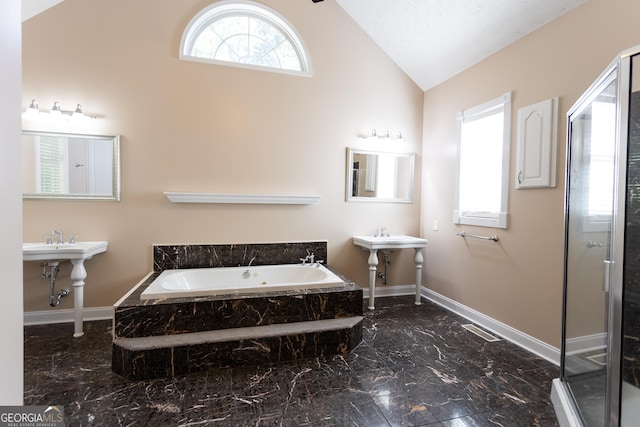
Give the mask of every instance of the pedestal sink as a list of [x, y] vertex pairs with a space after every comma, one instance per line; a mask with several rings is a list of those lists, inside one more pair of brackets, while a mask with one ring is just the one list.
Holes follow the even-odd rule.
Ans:
[[415, 251], [414, 261], [416, 266], [416, 281], [415, 302], [416, 306], [421, 304], [420, 296], [421, 282], [421, 274], [423, 261], [422, 248], [427, 246], [428, 240], [416, 237], [403, 235], [392, 235], [379, 237], [365, 236], [353, 236], [353, 244], [369, 250], [370, 254], [368, 259], [369, 271], [369, 303], [368, 308], [372, 310], [375, 308], [375, 284], [378, 261], [377, 254], [378, 250], [395, 250], [409, 248], [413, 248]]
[[93, 257], [95, 255], [107, 251], [108, 242], [100, 241], [102, 242], [83, 242], [54, 244], [36, 243], [23, 243], [23, 261], [38, 261], [42, 263], [57, 263], [65, 261], [71, 261], [73, 268], [70, 277], [73, 282], [74, 292], [74, 337], [79, 337], [83, 335], [83, 289], [87, 275], [84, 265], [84, 261]]

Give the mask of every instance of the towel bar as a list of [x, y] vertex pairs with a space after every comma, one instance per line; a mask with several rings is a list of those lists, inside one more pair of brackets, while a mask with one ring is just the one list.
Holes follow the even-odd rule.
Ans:
[[463, 231], [460, 232], [456, 234], [464, 238], [469, 237], [481, 239], [486, 240], [490, 240], [496, 242], [500, 239], [498, 237], [497, 235], [485, 236], [471, 234], [467, 234]]

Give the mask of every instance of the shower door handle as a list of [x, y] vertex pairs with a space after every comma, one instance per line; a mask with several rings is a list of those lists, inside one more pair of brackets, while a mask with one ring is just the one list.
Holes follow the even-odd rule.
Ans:
[[610, 270], [611, 266], [614, 262], [609, 260], [604, 260], [603, 263], [604, 263], [603, 282], [603, 291], [608, 294], [610, 287]]

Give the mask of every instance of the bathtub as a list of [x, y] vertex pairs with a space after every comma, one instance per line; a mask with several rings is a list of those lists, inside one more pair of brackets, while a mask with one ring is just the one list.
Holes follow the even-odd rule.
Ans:
[[150, 299], [207, 296], [214, 295], [264, 292], [282, 290], [313, 289], [322, 288], [343, 287], [344, 283], [339, 277], [322, 265], [281, 264], [283, 265], [272, 265], [245, 267], [231, 267], [164, 270], [142, 293], [140, 299]]

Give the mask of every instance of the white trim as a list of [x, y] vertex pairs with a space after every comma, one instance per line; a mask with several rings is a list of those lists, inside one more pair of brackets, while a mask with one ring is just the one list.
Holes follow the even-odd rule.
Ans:
[[[389, 285], [384, 287], [376, 287], [375, 292], [375, 298], [381, 297], [400, 296], [411, 295], [415, 295], [415, 285], [407, 285], [393, 286]], [[369, 297], [369, 287], [363, 289], [363, 300]]]
[[583, 427], [579, 416], [577, 413], [572, 403], [572, 400], [564, 386], [559, 378], [555, 378], [552, 382], [551, 398], [560, 427]]
[[560, 350], [536, 338], [522, 332], [514, 328], [444, 296], [426, 288], [422, 287], [421, 295], [427, 299], [473, 322], [490, 331], [554, 364], [559, 366], [560, 362]]
[[453, 220], [454, 224], [469, 225], [507, 229], [507, 224], [508, 212], [502, 212], [496, 213], [494, 217], [477, 215], [466, 213], [462, 213], [458, 210], [454, 210]]
[[[508, 211], [509, 177], [511, 134], [511, 107], [512, 92], [508, 92], [499, 97], [463, 111], [459, 111], [456, 115], [456, 132], [457, 148], [456, 173], [455, 177], [453, 223], [460, 224], [508, 229]], [[497, 113], [503, 112], [502, 147], [502, 167], [500, 206], [500, 212], [485, 213], [464, 211], [460, 209], [460, 197], [462, 150], [462, 128], [464, 123], [468, 123]]]
[[[35, 325], [61, 323], [74, 323], [74, 309], [62, 309], [60, 310], [48, 310], [40, 311], [24, 312], [24, 325]], [[84, 321], [104, 320], [109, 320], [113, 318], [113, 313], [114, 309], [111, 305], [106, 307], [99, 307], [85, 308], [83, 311], [83, 317]]]
[[315, 195], [275, 195], [253, 194], [225, 194], [203, 193], [175, 192], [164, 192], [164, 194], [172, 203], [207, 203], [230, 204], [313, 204], [317, 202], [321, 196]]
[[[179, 60], [190, 61], [265, 71], [311, 77], [312, 69], [309, 51], [295, 27], [282, 15], [274, 10], [262, 4], [248, 0], [222, 0], [209, 5], [196, 14], [186, 26], [181, 38], [179, 52]], [[218, 60], [210, 58], [192, 56], [188, 52], [200, 33], [201, 29], [209, 24], [217, 18], [227, 14], [231, 15], [249, 13], [270, 24], [281, 32], [291, 43], [293, 47], [297, 52], [302, 70], [294, 70], [228, 61]]]
[[598, 333], [600, 334], [595, 334], [566, 339], [566, 351], [567, 355], [571, 355], [584, 353], [602, 349], [606, 351], [607, 341], [607, 333]]

